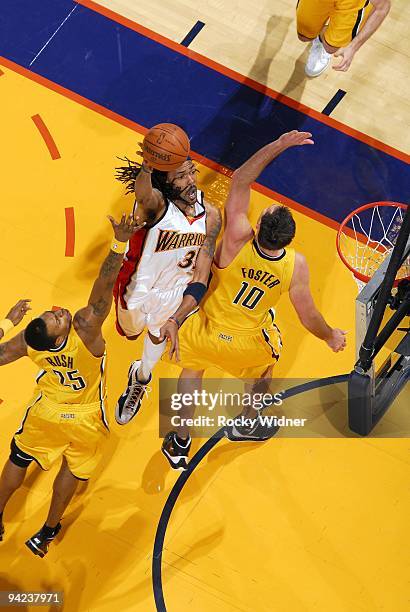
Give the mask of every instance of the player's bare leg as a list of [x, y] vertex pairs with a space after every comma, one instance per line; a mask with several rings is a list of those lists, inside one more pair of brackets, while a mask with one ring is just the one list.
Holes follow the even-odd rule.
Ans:
[[70, 471], [65, 457], [63, 457], [62, 464], [53, 484], [53, 493], [49, 511], [46, 522], [46, 525], [52, 528], [56, 527], [63, 515], [77, 488], [79, 481]]
[[27, 468], [17, 466], [8, 459], [3, 469], [0, 480], [0, 541], [2, 541], [4, 533], [3, 516], [3, 512], [8, 501], [12, 495], [22, 484], [24, 480]]
[[53, 494], [47, 519], [43, 527], [26, 542], [27, 547], [36, 555], [43, 557], [47, 554], [49, 545], [61, 529], [61, 525], [60, 521], [77, 488], [79, 480], [70, 472], [66, 459], [63, 457], [62, 465], [57, 476], [54, 481], [53, 488]]

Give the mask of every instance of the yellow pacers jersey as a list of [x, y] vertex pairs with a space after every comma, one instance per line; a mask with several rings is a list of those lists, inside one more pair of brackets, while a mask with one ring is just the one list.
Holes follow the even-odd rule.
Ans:
[[298, 0], [296, 13], [297, 17], [297, 29], [298, 33], [303, 35], [310, 39], [314, 39], [323, 29], [324, 23], [328, 24], [324, 33], [324, 36], [328, 44], [335, 47], [343, 47], [349, 44], [362, 28], [371, 13], [373, 9], [373, 4], [368, 0]]
[[295, 258], [295, 250], [287, 248], [278, 257], [271, 257], [262, 252], [254, 238], [243, 247], [233, 261], [227, 267], [222, 269], [213, 264], [211, 281], [201, 308], [209, 320], [225, 329], [236, 330], [244, 332], [262, 329], [272, 323], [274, 315], [273, 309], [282, 294], [288, 291], [293, 273]]
[[103, 403], [106, 397], [105, 380], [105, 354], [101, 357], [94, 357], [86, 347], [76, 332], [72, 324], [66, 340], [58, 349], [46, 351], [37, 351], [29, 347], [27, 348], [28, 356], [40, 367], [40, 371], [36, 379], [39, 389], [46, 398], [57, 404], [93, 404], [97, 402]]

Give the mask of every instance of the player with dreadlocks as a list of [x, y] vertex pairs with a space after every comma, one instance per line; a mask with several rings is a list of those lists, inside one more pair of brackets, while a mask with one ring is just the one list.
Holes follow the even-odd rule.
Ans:
[[135, 194], [134, 212], [142, 222], [146, 222], [145, 228], [130, 240], [127, 253], [118, 277], [114, 292], [117, 309], [117, 328], [120, 334], [134, 340], [147, 328], [142, 357], [131, 364], [128, 374], [128, 386], [118, 401], [115, 412], [117, 422], [123, 425], [128, 423], [138, 411], [150, 380], [152, 370], [163, 354], [167, 339], [171, 339], [171, 352], [176, 349], [177, 338], [172, 332], [188, 314], [197, 307], [206, 290], [217, 237], [221, 227], [221, 215], [219, 210], [204, 200], [203, 193], [197, 188], [195, 175], [198, 171], [189, 156], [177, 170], [165, 172], [153, 168], [144, 158], [141, 164], [125, 158], [127, 165], [117, 169], [116, 178], [127, 186], [126, 192]]

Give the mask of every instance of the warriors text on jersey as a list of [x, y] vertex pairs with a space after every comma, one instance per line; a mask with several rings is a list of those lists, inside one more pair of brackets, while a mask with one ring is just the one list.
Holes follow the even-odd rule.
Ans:
[[132, 309], [135, 304], [139, 304], [152, 289], [162, 292], [181, 287], [185, 288], [192, 278], [197, 255], [206, 237], [206, 213], [204, 205], [202, 192], [198, 191], [194, 217], [188, 217], [172, 201], [167, 201], [165, 210], [162, 217], [151, 227], [137, 232], [129, 242], [128, 250], [118, 277], [115, 293], [122, 307]]

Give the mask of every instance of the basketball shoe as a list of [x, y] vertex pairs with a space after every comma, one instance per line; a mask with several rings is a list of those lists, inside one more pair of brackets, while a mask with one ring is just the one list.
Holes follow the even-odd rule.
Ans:
[[318, 36], [313, 40], [305, 68], [305, 72], [307, 76], [312, 77], [320, 76], [319, 75], [326, 70], [329, 65], [331, 60], [332, 54], [328, 54]]
[[188, 467], [188, 457], [191, 444], [191, 438], [187, 439], [184, 444], [180, 443], [175, 431], [171, 431], [165, 435], [162, 445], [161, 450], [167, 459], [172, 469], [186, 471]]
[[266, 424], [262, 424], [258, 418], [253, 426], [244, 426], [237, 424], [226, 426], [224, 432], [226, 437], [231, 441], [257, 441], [259, 442], [268, 440], [276, 434], [280, 427]]
[[58, 523], [55, 528], [50, 528], [45, 525], [35, 534], [31, 538], [25, 542], [26, 546], [36, 555], [40, 556], [42, 558], [46, 555], [48, 551], [49, 545], [54, 539], [59, 532], [61, 528], [61, 523]]
[[128, 385], [126, 389], [119, 399], [116, 406], [115, 413], [116, 422], [121, 425], [129, 423], [139, 410], [144, 396], [150, 389], [147, 387], [151, 380], [151, 375], [146, 383], [141, 383], [137, 378], [137, 371], [142, 361], [138, 360], [132, 363], [129, 369], [128, 376]]

